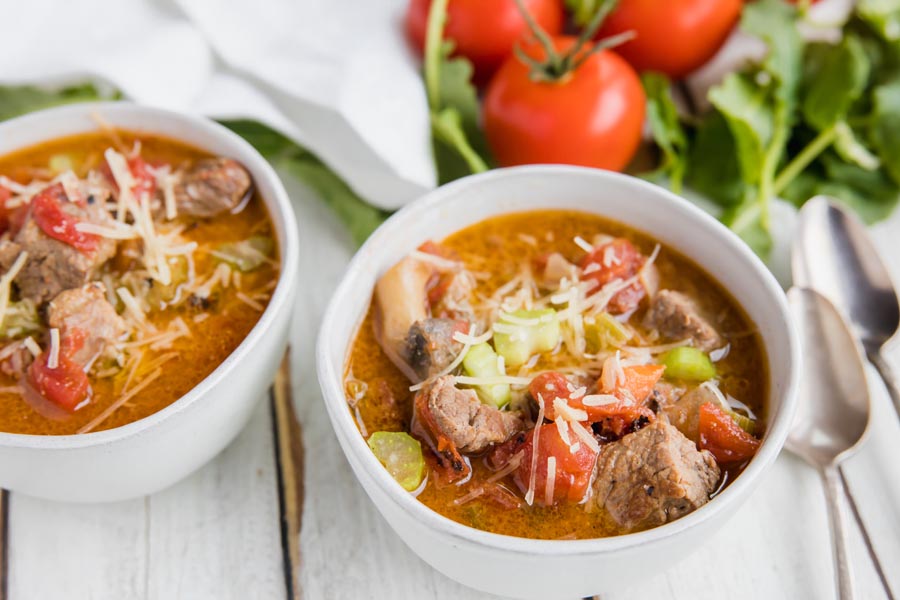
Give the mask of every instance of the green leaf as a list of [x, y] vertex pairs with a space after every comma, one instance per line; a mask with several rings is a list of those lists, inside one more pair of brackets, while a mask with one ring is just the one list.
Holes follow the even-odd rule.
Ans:
[[875, 89], [873, 93], [873, 110], [870, 122], [870, 139], [886, 170], [895, 181], [900, 183], [900, 77]]
[[804, 75], [804, 91], [801, 111], [805, 120], [813, 127], [820, 131], [847, 117], [853, 103], [857, 101], [863, 93], [869, 80], [870, 65], [859, 39], [848, 34], [839, 45], [816, 44], [807, 49], [806, 71]]
[[709, 99], [725, 118], [735, 144], [740, 171], [744, 181], [749, 184], [756, 184], [760, 178], [763, 160], [775, 126], [772, 104], [768, 88], [759, 85], [747, 75], [731, 73], [717, 86], [710, 90]]
[[725, 119], [720, 113], [714, 111], [701, 122], [691, 145], [687, 167], [686, 180], [690, 187], [721, 205], [726, 206], [738, 204], [747, 192], [747, 187], [743, 182], [741, 175], [741, 168], [737, 158], [737, 149], [736, 144]]
[[900, 186], [889, 178], [883, 170], [868, 171], [857, 166], [845, 163], [829, 153], [821, 159], [825, 169], [825, 177], [816, 189], [816, 194], [822, 194], [834, 197], [858, 213], [865, 222], [872, 223], [882, 220], [891, 214], [900, 199]]
[[773, 247], [773, 240], [768, 228], [762, 224], [762, 207], [760, 203], [754, 200], [749, 200], [729, 208], [721, 217], [722, 222], [731, 228], [758, 255], [762, 257], [767, 257]]
[[776, 97], [781, 101], [791, 106], [796, 101], [796, 93], [802, 74], [802, 63], [804, 43], [797, 27], [797, 10], [783, 0], [762, 0], [746, 4], [743, 10], [741, 29], [764, 40], [770, 48], [761, 65], [762, 69], [776, 80], [774, 88]]
[[666, 174], [670, 181], [670, 188], [680, 194], [687, 164], [688, 140], [684, 129], [681, 124], [671, 92], [671, 83], [665, 75], [649, 72], [642, 75], [642, 80], [647, 98], [647, 117], [655, 142], [663, 154], [663, 160], [655, 174]]
[[31, 86], [0, 86], [0, 120], [5, 120], [31, 112], [66, 104], [89, 101], [108, 100], [116, 100], [122, 98], [117, 92], [103, 94], [91, 83], [53, 90]]
[[891, 42], [900, 41], [900, 0], [859, 0], [856, 10], [860, 17], [868, 23], [885, 40]]

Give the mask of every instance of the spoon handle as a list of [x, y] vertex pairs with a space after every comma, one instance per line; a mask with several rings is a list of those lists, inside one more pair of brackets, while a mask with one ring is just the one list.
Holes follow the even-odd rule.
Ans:
[[881, 351], [869, 352], [869, 357], [881, 376], [888, 391], [898, 417], [900, 419], [900, 383], [894, 373], [892, 368], [887, 361]]
[[836, 583], [840, 600], [850, 600], [854, 599], [852, 580], [852, 572], [848, 552], [849, 541], [848, 536], [847, 521], [839, 473], [835, 465], [827, 465], [820, 472], [823, 481], [830, 522], [830, 529], [832, 538], [833, 556]]

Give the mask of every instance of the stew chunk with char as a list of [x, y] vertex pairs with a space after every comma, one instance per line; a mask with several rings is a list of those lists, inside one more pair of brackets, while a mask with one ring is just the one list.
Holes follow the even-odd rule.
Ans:
[[[618, 535], [664, 525], [701, 508], [740, 474], [757, 450], [766, 425], [766, 355], [752, 324], [736, 301], [697, 265], [638, 231], [590, 214], [554, 210], [498, 216], [447, 237], [424, 243], [379, 275], [369, 312], [352, 346], [345, 372], [349, 409], [374, 454], [405, 490], [442, 515], [469, 526], [506, 535], [546, 539], [592, 538]], [[384, 386], [390, 387], [390, 402], [385, 402]]]

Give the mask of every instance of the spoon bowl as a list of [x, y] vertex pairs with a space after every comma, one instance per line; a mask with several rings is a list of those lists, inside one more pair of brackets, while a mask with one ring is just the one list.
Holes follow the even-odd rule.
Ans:
[[817, 467], [823, 467], [847, 456], [863, 438], [869, 421], [869, 396], [863, 361], [856, 341], [840, 314], [829, 300], [814, 290], [803, 288], [793, 288], [787, 293], [804, 352], [798, 410], [787, 443], [789, 449]]

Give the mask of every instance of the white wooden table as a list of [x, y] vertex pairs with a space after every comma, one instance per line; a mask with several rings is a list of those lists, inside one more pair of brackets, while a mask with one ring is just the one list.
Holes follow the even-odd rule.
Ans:
[[[168, 600], [179, 598], [209, 600], [286, 599], [270, 406], [262, 401], [248, 427], [221, 456], [186, 480], [151, 497], [107, 505], [66, 505], [11, 494], [8, 508], [8, 599], [13, 600], [52, 599]], [[297, 413], [302, 424], [305, 449], [305, 498], [301, 531], [300, 595], [310, 600], [372, 598], [397, 600], [486, 598], [451, 581], [422, 562], [395, 536], [356, 482], [328, 422], [314, 371], [314, 346], [319, 320], [353, 250], [333, 214], [301, 185], [285, 177], [297, 212], [301, 243], [301, 283], [292, 332], [292, 372]], [[824, 498], [817, 475], [797, 459], [784, 453], [750, 498], [723, 529], [673, 570], [635, 581], [630, 593], [602, 595], [603, 600], [631, 598], [674, 599], [824, 599], [832, 595], [832, 571]], [[878, 378], [871, 372], [874, 409], [870, 434], [861, 452], [848, 463], [847, 475], [894, 591], [900, 592], [900, 428]], [[885, 599], [858, 533], [854, 528], [853, 557], [861, 599]], [[900, 217], [875, 232], [896, 277], [900, 282]]]

